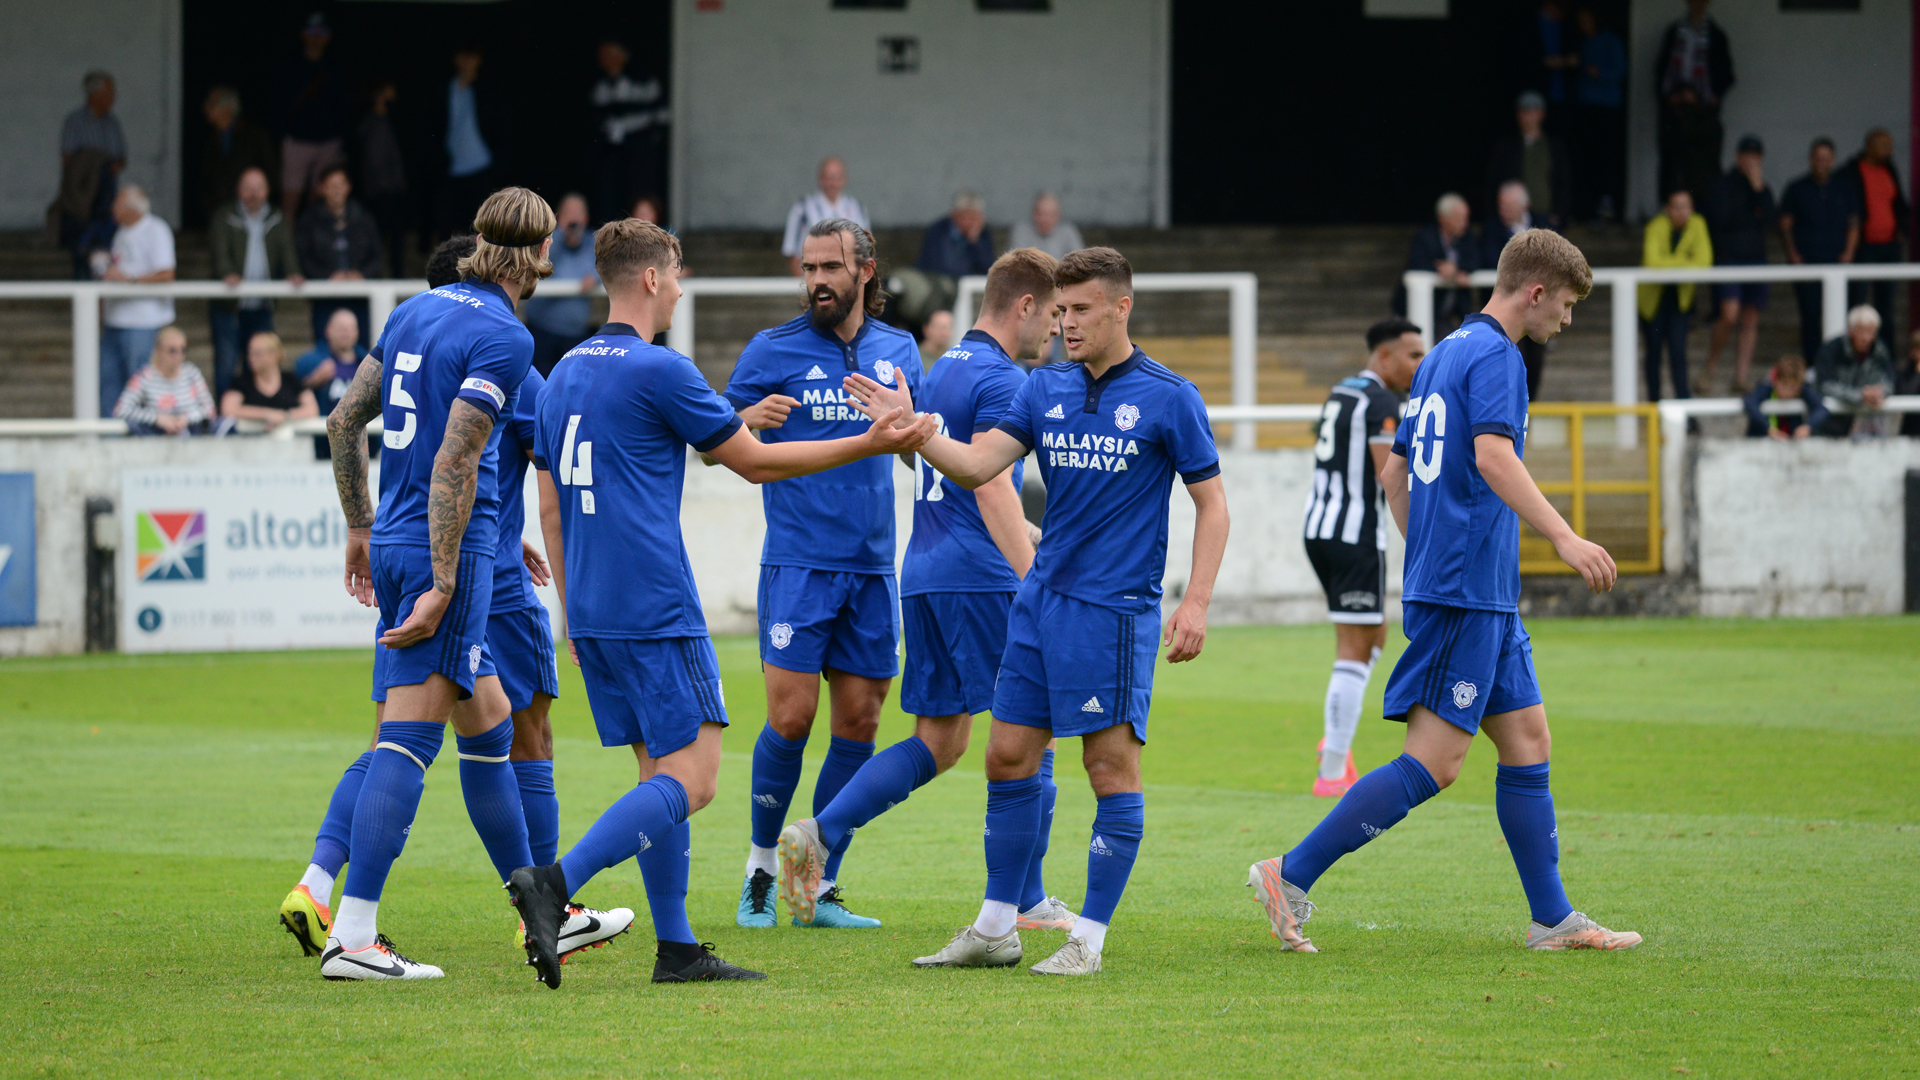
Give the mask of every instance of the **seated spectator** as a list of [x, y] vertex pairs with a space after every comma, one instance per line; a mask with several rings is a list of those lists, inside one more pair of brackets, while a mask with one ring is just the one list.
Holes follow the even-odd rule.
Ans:
[[[249, 168], [240, 175], [236, 185], [236, 198], [221, 206], [209, 223], [208, 240], [214, 276], [231, 286], [247, 281], [286, 279], [296, 284], [304, 282], [292, 237], [292, 228], [277, 208], [270, 206], [267, 174], [259, 168]], [[265, 298], [245, 298], [237, 301], [211, 300], [208, 307], [214, 350], [214, 392], [223, 395], [238, 369], [243, 343], [257, 333], [273, 329], [273, 300]]]
[[929, 315], [923, 327], [920, 349], [924, 367], [930, 368], [939, 357], [954, 344], [952, 312], [940, 310]]
[[247, 365], [221, 399], [221, 416], [230, 420], [249, 420], [261, 422], [269, 432], [289, 420], [316, 417], [319, 413], [313, 390], [301, 385], [284, 370], [284, 349], [280, 338], [270, 330], [253, 335], [248, 344]]
[[1876, 416], [1863, 415], [1879, 408], [1894, 386], [1892, 359], [1879, 335], [1882, 319], [1872, 305], [1859, 305], [1847, 312], [1847, 333], [1826, 342], [1819, 351], [1815, 365], [1817, 389], [1821, 394], [1851, 408], [1851, 412], [1835, 413], [1814, 433], [1830, 437], [1845, 437], [1857, 429], [1863, 434], [1880, 434]]
[[[1527, 186], [1519, 180], [1510, 180], [1499, 187], [1496, 198], [1496, 220], [1483, 227], [1480, 266], [1494, 270], [1507, 243], [1522, 232], [1540, 225], [1531, 212], [1531, 198]], [[1523, 335], [1518, 344], [1527, 373], [1529, 400], [1537, 400], [1544, 369], [1548, 346]]]
[[329, 415], [353, 380], [368, 351], [358, 345], [359, 323], [353, 312], [345, 308], [336, 310], [329, 320], [323, 342], [296, 360], [295, 375], [300, 384], [314, 393], [321, 415]]
[[556, 226], [548, 256], [553, 265], [553, 274], [542, 286], [538, 295], [523, 301], [524, 316], [535, 343], [532, 364], [544, 376], [548, 375], [563, 354], [594, 331], [591, 293], [600, 282], [595, 269], [594, 232], [588, 227], [588, 205], [585, 196], [571, 192], [562, 197], [556, 209]]
[[[295, 243], [302, 271], [308, 279], [346, 281], [378, 277], [385, 260], [377, 222], [359, 203], [351, 198], [352, 184], [345, 164], [335, 163], [322, 169], [316, 188], [319, 199], [300, 216]], [[323, 340], [325, 327], [334, 310], [345, 306], [355, 312], [363, 332], [360, 345], [368, 345], [364, 332], [368, 324], [368, 307], [366, 299], [315, 299], [311, 302], [313, 339]]]
[[201, 152], [199, 211], [212, 221], [224, 202], [230, 199], [243, 174], [250, 170], [260, 170], [265, 178], [277, 166], [277, 155], [271, 136], [262, 128], [241, 115], [241, 100], [237, 91], [227, 86], [215, 86], [203, 102], [203, 113], [208, 125]]
[[[1764, 177], [1764, 145], [1756, 135], [1746, 135], [1737, 143], [1736, 166], [1720, 177], [1711, 205], [1703, 211], [1710, 215], [1716, 266], [1764, 265], [1767, 261], [1765, 234], [1774, 227], [1777, 211], [1774, 196]], [[1736, 359], [1732, 387], [1736, 393], [1745, 393], [1757, 338], [1760, 315], [1768, 305], [1770, 290], [1767, 282], [1715, 283], [1713, 291], [1720, 315], [1713, 328], [1704, 378], [1694, 384], [1696, 393], [1711, 393], [1721, 351], [1737, 327]]]
[[845, 218], [870, 231], [871, 226], [864, 209], [855, 197], [845, 194], [847, 175], [844, 163], [839, 157], [828, 157], [821, 162], [817, 174], [817, 190], [797, 200], [789, 212], [783, 236], [782, 252], [787, 258], [790, 271], [795, 277], [801, 276], [800, 255], [808, 229], [816, 222], [832, 218]]
[[986, 227], [983, 200], [976, 192], [964, 189], [955, 193], [949, 213], [932, 223], [924, 234], [916, 268], [926, 273], [956, 279], [971, 275], [985, 275], [996, 257], [991, 237]]
[[[1469, 273], [1480, 268], [1479, 251], [1469, 235], [1469, 205], [1458, 193], [1449, 192], [1440, 196], [1435, 205], [1435, 223], [1422, 229], [1413, 240], [1405, 269], [1436, 272], [1442, 280], [1434, 295], [1434, 317], [1436, 338], [1451, 330], [1467, 315], [1477, 310], [1469, 285]], [[1406, 294], [1403, 282], [1396, 287], [1392, 305], [1397, 314], [1406, 315]]]
[[[1806, 379], [1806, 364], [1800, 356], [1789, 354], [1781, 358], [1773, 367], [1768, 378], [1761, 380], [1745, 398], [1745, 410], [1748, 420], [1747, 437], [1768, 437], [1781, 440], [1806, 438], [1830, 419], [1821, 395]], [[1805, 411], [1799, 414], [1787, 413], [1767, 414], [1761, 410], [1766, 401], [1789, 401], [1798, 399], [1803, 403]]]
[[1569, 153], [1563, 140], [1543, 132], [1547, 104], [1540, 93], [1530, 90], [1520, 95], [1516, 104], [1516, 130], [1496, 143], [1490, 155], [1487, 173], [1487, 195], [1494, 199], [1500, 186], [1511, 180], [1520, 180], [1527, 187], [1532, 211], [1540, 226], [1561, 230], [1572, 208], [1572, 172]]
[[149, 362], [133, 375], [119, 395], [110, 415], [127, 422], [130, 435], [204, 434], [214, 413], [214, 404], [204, 378], [197, 368], [185, 363], [186, 336], [178, 327], [168, 326], [157, 332]]
[[[1920, 330], [1916, 330], [1910, 337], [1908, 354], [1906, 363], [1896, 377], [1895, 392], [1901, 395], [1920, 396]], [[1899, 432], [1903, 436], [1920, 438], [1920, 413], [1910, 413], [1903, 414]]]
[[[113, 237], [111, 251], [101, 279], [110, 282], [147, 284], [173, 282], [176, 268], [174, 233], [167, 223], [152, 213], [146, 192], [136, 185], [125, 185], [113, 202], [113, 215], [118, 228]], [[100, 415], [111, 415], [123, 387], [143, 358], [153, 350], [157, 332], [175, 321], [174, 301], [168, 297], [137, 297], [104, 301], [100, 339]]]
[[1070, 252], [1086, 246], [1079, 230], [1072, 222], [1063, 220], [1059, 198], [1052, 191], [1043, 191], [1035, 199], [1029, 220], [1014, 223], [1009, 240], [1009, 249], [1034, 248], [1045, 252], [1058, 260]]
[[[1692, 282], [1675, 285], [1643, 284], [1638, 287], [1638, 304], [1646, 350], [1644, 365], [1648, 401], [1660, 401], [1661, 352], [1664, 344], [1670, 356], [1673, 397], [1686, 399], [1691, 396], [1686, 357], [1688, 322], [1694, 307], [1696, 287]], [[1642, 265], [1650, 268], [1711, 267], [1714, 253], [1704, 217], [1694, 214], [1690, 192], [1677, 190], [1668, 195], [1663, 213], [1650, 220], [1645, 228]]]

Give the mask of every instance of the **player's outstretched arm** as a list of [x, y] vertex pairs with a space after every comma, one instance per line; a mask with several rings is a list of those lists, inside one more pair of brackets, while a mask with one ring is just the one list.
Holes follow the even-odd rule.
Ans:
[[710, 456], [752, 483], [764, 483], [825, 471], [865, 457], [910, 452], [919, 449], [938, 427], [929, 415], [895, 426], [911, 417], [908, 411], [896, 408], [885, 412], [877, 418], [865, 434], [832, 440], [761, 443], [744, 425], [722, 444], [708, 451]]
[[1024, 579], [1034, 559], [1036, 545], [1025, 517], [1020, 495], [1014, 486], [1011, 467], [975, 490], [977, 505], [990, 537], [1017, 575]]
[[374, 604], [370, 564], [370, 530], [375, 516], [367, 485], [366, 425], [381, 412], [382, 364], [369, 356], [361, 365], [342, 398], [328, 418], [327, 427], [334, 475], [343, 513], [348, 525], [345, 577], [346, 591], [366, 607]]
[[1167, 662], [1174, 663], [1188, 661], [1200, 655], [1204, 645], [1207, 612], [1226, 544], [1229, 528], [1229, 515], [1223, 480], [1217, 475], [1186, 487], [1195, 504], [1196, 515], [1189, 582], [1181, 603], [1167, 623], [1163, 635], [1163, 644], [1168, 645]]
[[495, 423], [493, 418], [466, 400], [455, 397], [450, 409], [447, 426], [433, 465], [428, 500], [428, 537], [434, 587], [421, 595], [401, 625], [391, 629], [379, 640], [390, 648], [407, 647], [433, 635], [456, 589], [462, 540], [470, 518], [477, 487], [478, 467]]
[[[560, 500], [550, 472], [544, 469], [537, 469], [538, 509], [542, 535], [547, 550], [551, 579], [557, 591], [561, 612], [566, 612], [565, 555]], [[569, 633], [568, 644], [570, 657], [577, 668], [580, 664]]]
[[1511, 439], [1499, 434], [1483, 433], [1474, 438], [1474, 447], [1478, 468], [1489, 487], [1533, 529], [1554, 544], [1556, 552], [1568, 565], [1580, 573], [1592, 592], [1610, 591], [1618, 577], [1617, 566], [1603, 547], [1579, 537], [1540, 491], [1516, 453]]
[[1385, 499], [1403, 538], [1407, 535], [1409, 507], [1409, 468], [1407, 458], [1389, 451], [1386, 462], [1379, 469], [1379, 480]]
[[[977, 490], [1002, 473], [1027, 454], [1030, 448], [1004, 431], [996, 429], [974, 435], [972, 442], [961, 442], [937, 433], [918, 449], [921, 457], [964, 488]], [[866, 415], [873, 417], [886, 410], [902, 410], [904, 416], [914, 416], [911, 392], [907, 387], [892, 388], [883, 386], [862, 374], [847, 375], [843, 383], [850, 401]]]

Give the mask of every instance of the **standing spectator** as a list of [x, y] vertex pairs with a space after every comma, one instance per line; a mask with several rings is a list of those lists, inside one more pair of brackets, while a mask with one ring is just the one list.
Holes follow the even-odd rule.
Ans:
[[86, 103], [69, 114], [63, 122], [60, 144], [62, 171], [60, 192], [49, 212], [50, 231], [56, 231], [60, 244], [72, 253], [75, 279], [85, 280], [97, 275], [91, 264], [92, 252], [109, 246], [115, 228], [112, 208], [117, 191], [117, 178], [125, 165], [127, 154], [125, 136], [117, 116], [112, 112], [117, 96], [115, 81], [109, 72], [94, 69], [83, 78]]
[[1542, 95], [1535, 91], [1525, 91], [1516, 102], [1516, 131], [1498, 140], [1490, 154], [1487, 175], [1487, 191], [1490, 201], [1495, 201], [1500, 186], [1511, 180], [1520, 180], [1527, 188], [1531, 210], [1538, 225], [1559, 230], [1572, 208], [1572, 166], [1565, 142], [1544, 132], [1543, 125], [1547, 109]]
[[271, 331], [261, 331], [248, 339], [248, 365], [220, 398], [220, 415], [226, 420], [251, 420], [263, 423], [268, 432], [287, 421], [317, 416], [318, 408], [314, 392], [289, 376], [283, 367], [284, 349], [280, 338]]
[[312, 390], [323, 414], [330, 414], [352, 381], [367, 353], [366, 349], [359, 346], [359, 321], [351, 310], [342, 308], [334, 311], [325, 328], [325, 336], [316, 347], [298, 358], [295, 364], [295, 375], [302, 386]]
[[241, 176], [249, 170], [259, 170], [263, 176], [271, 177], [277, 164], [273, 140], [266, 131], [241, 115], [241, 98], [232, 87], [216, 86], [209, 93], [202, 107], [209, 128], [201, 153], [199, 211], [210, 223], [221, 205], [231, 200]]
[[562, 355], [593, 331], [591, 293], [600, 282], [595, 269], [594, 232], [588, 228], [588, 204], [584, 195], [569, 193], [562, 197], [555, 211], [556, 226], [548, 256], [553, 265], [552, 274], [535, 296], [523, 302], [525, 317], [534, 339], [533, 364], [543, 377], [549, 374]]
[[1602, 24], [1592, 9], [1582, 7], [1575, 16], [1582, 37], [1575, 83], [1575, 115], [1573, 145], [1576, 212], [1598, 220], [1612, 220], [1624, 203], [1626, 164], [1625, 82], [1627, 71], [1627, 53], [1621, 38]]
[[126, 421], [132, 435], [205, 433], [216, 409], [201, 371], [185, 362], [186, 337], [178, 327], [169, 325], [154, 332], [148, 362], [127, 380], [107, 415]]
[[633, 203], [627, 216], [632, 219], [646, 222], [650, 224], [662, 225], [663, 229], [671, 234], [677, 235], [673, 229], [664, 227], [662, 220], [662, 210], [659, 203], [650, 195], [640, 195]]
[[478, 206], [491, 192], [493, 185], [493, 165], [506, 127], [498, 119], [491, 83], [483, 87], [478, 82], [484, 58], [482, 48], [474, 41], [457, 44], [453, 59], [455, 73], [448, 84], [444, 130], [444, 148], [448, 165], [438, 202], [436, 232], [443, 237], [472, 230]]
[[[1916, 330], [1910, 335], [1909, 348], [1905, 363], [1896, 377], [1895, 392], [1902, 395], [1920, 395], [1920, 330]], [[1920, 436], [1920, 413], [1911, 412], [1903, 415], [1899, 432], [1902, 436], [1913, 437]]]
[[[214, 276], [230, 286], [245, 282], [287, 279], [297, 284], [304, 282], [293, 240], [293, 229], [280, 212], [270, 205], [267, 175], [260, 167], [250, 168], [243, 172], [236, 183], [236, 198], [216, 210], [209, 224], [208, 240]], [[273, 300], [256, 297], [237, 300], [211, 300], [208, 306], [214, 353], [214, 393], [223, 394], [235, 376], [243, 344], [257, 333], [273, 330]]]
[[[166, 296], [107, 300], [103, 305], [100, 351], [100, 416], [111, 416], [122, 389], [143, 357], [152, 352], [158, 331], [175, 321], [174, 302]], [[167, 223], [151, 213], [148, 197], [142, 187], [123, 185], [112, 206], [113, 217], [119, 227], [112, 240], [110, 261], [101, 278], [108, 282], [148, 284], [170, 282], [175, 279], [175, 248], [173, 231]]]
[[[1470, 211], [1467, 201], [1457, 193], [1449, 192], [1440, 196], [1435, 205], [1435, 222], [1417, 233], [1411, 245], [1405, 269], [1436, 272], [1441, 280], [1434, 297], [1435, 339], [1454, 328], [1465, 315], [1477, 310], [1469, 284], [1469, 274], [1480, 267], [1480, 252], [1469, 235]], [[1404, 283], [1396, 287], [1392, 303], [1394, 312], [1405, 317], [1407, 304]]]
[[1564, 6], [1559, 0], [1543, 0], [1536, 15], [1537, 46], [1541, 60], [1541, 70], [1535, 80], [1546, 101], [1554, 111], [1556, 125], [1564, 121], [1563, 113], [1569, 101], [1569, 72], [1578, 67], [1579, 59], [1571, 45]]
[[1086, 246], [1079, 230], [1072, 222], [1063, 220], [1060, 201], [1053, 191], [1042, 191], [1035, 199], [1029, 220], [1016, 222], [1012, 228], [1009, 240], [1009, 249], [1034, 248], [1045, 252], [1057, 260], [1070, 252]]
[[[1790, 264], [1852, 263], [1859, 239], [1859, 211], [1852, 187], [1837, 181], [1834, 175], [1835, 152], [1832, 140], [1823, 136], [1814, 140], [1809, 151], [1809, 173], [1790, 183], [1781, 196], [1779, 223]], [[1799, 312], [1802, 354], [1811, 363], [1818, 354], [1822, 343], [1822, 283], [1816, 280], [1793, 283]]]
[[372, 83], [368, 113], [354, 129], [361, 197], [374, 219], [388, 257], [388, 276], [395, 278], [404, 277], [404, 238], [408, 187], [401, 144], [389, 110], [398, 95], [395, 83], [390, 79], [381, 78]]
[[[354, 281], [379, 276], [384, 260], [380, 236], [374, 218], [351, 196], [352, 186], [345, 166], [336, 162], [323, 171], [316, 190], [319, 198], [300, 219], [296, 240], [301, 270], [307, 278], [315, 280]], [[333, 310], [344, 307], [354, 311], [361, 327], [360, 345], [367, 345], [368, 304], [364, 298], [316, 298], [311, 301], [313, 340], [321, 340]]]
[[[1643, 284], [1638, 287], [1638, 303], [1646, 349], [1644, 365], [1648, 401], [1661, 401], [1660, 382], [1661, 355], [1663, 343], [1670, 355], [1673, 398], [1691, 397], [1686, 354], [1689, 316], [1693, 309], [1696, 287], [1692, 282], [1676, 285]], [[1651, 268], [1710, 267], [1713, 263], [1713, 249], [1704, 217], [1695, 214], [1690, 193], [1681, 189], [1668, 194], [1663, 213], [1650, 220], [1644, 231], [1643, 266]]]
[[613, 220], [642, 195], [657, 195], [664, 190], [667, 131], [671, 116], [665, 83], [657, 73], [634, 71], [629, 51], [620, 41], [601, 42], [596, 55], [600, 73], [590, 93], [596, 131], [596, 196], [600, 221]]
[[[1501, 253], [1512, 238], [1538, 225], [1530, 210], [1530, 196], [1526, 184], [1519, 180], [1509, 180], [1498, 188], [1496, 207], [1496, 220], [1483, 226], [1482, 249], [1479, 265], [1491, 269], [1497, 269]], [[1518, 345], [1526, 370], [1529, 400], [1537, 400], [1545, 364], [1548, 345], [1523, 336]]]
[[923, 327], [920, 349], [923, 366], [930, 369], [938, 358], [954, 344], [952, 313], [943, 309], [935, 311], [927, 317]]
[[[1763, 380], [1745, 397], [1744, 406], [1748, 421], [1746, 436], [1755, 438], [1794, 439], [1808, 438], [1816, 428], [1826, 425], [1829, 416], [1821, 395], [1805, 378], [1807, 369], [1804, 359], [1790, 353], [1775, 363], [1768, 378]], [[1766, 413], [1762, 407], [1765, 402], [1799, 400], [1804, 408], [1801, 413]]]
[[284, 68], [280, 82], [282, 212], [289, 220], [296, 219], [303, 201], [321, 177], [321, 170], [341, 159], [345, 130], [344, 84], [327, 52], [331, 39], [331, 29], [322, 13], [315, 12], [308, 18], [301, 32], [301, 55]]
[[1730, 49], [1725, 31], [1707, 15], [1708, 0], [1686, 0], [1688, 14], [1672, 23], [1663, 36], [1656, 57], [1654, 76], [1660, 103], [1658, 124], [1659, 184], [1662, 196], [1680, 187], [1690, 191], [1710, 192], [1719, 172], [1724, 131], [1720, 117], [1723, 97], [1735, 81]]
[[817, 190], [797, 200], [789, 212], [783, 236], [782, 253], [788, 260], [790, 272], [797, 277], [801, 274], [799, 257], [808, 230], [815, 222], [831, 218], [845, 218], [870, 231], [871, 226], [863, 208], [857, 199], [845, 193], [847, 177], [844, 163], [840, 158], [829, 156], [821, 162], [817, 175]]
[[[1720, 177], [1709, 210], [1716, 266], [1764, 265], [1767, 261], [1766, 233], [1774, 227], [1778, 212], [1772, 191], [1764, 179], [1764, 147], [1759, 137], [1749, 134], [1737, 144], [1735, 167]], [[1695, 393], [1710, 394], [1721, 354], [1728, 339], [1737, 330], [1735, 369], [1731, 388], [1737, 393], [1746, 393], [1761, 313], [1768, 307], [1770, 288], [1767, 282], [1717, 283], [1713, 288], [1719, 316], [1713, 328], [1704, 378], [1695, 384]]]
[[[1841, 176], [1853, 190], [1853, 197], [1860, 216], [1860, 237], [1854, 261], [1864, 263], [1897, 263], [1904, 260], [1902, 237], [1909, 227], [1910, 212], [1894, 162], [1892, 134], [1885, 128], [1875, 128], [1867, 134], [1863, 148], [1841, 169]], [[1882, 317], [1881, 335], [1891, 355], [1894, 349], [1894, 280], [1849, 283], [1849, 305], [1871, 301]]]
[[1830, 437], [1845, 437], [1851, 432], [1880, 435], [1878, 416], [1864, 415], [1880, 408], [1895, 384], [1891, 354], [1879, 336], [1882, 321], [1875, 308], [1863, 304], [1848, 311], [1846, 333], [1826, 342], [1819, 351], [1815, 365], [1819, 393], [1849, 407], [1849, 411], [1834, 414], [1814, 433]]

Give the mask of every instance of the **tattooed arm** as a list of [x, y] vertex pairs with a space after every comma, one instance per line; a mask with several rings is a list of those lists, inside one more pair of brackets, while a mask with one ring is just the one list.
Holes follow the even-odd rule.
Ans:
[[373, 606], [369, 545], [374, 513], [367, 486], [366, 425], [381, 413], [382, 364], [370, 356], [364, 360], [340, 402], [328, 418], [327, 427], [335, 478], [342, 509], [348, 524], [345, 579], [346, 590], [365, 606]]
[[404, 621], [379, 640], [390, 648], [406, 647], [432, 636], [456, 589], [461, 547], [476, 495], [478, 466], [494, 427], [494, 419], [464, 399], [456, 398], [451, 405], [446, 431], [434, 461], [428, 503], [428, 535], [434, 587], [421, 595]]

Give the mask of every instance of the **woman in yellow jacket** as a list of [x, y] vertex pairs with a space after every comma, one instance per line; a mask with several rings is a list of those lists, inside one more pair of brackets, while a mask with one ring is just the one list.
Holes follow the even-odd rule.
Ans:
[[[1676, 285], [1641, 284], [1638, 289], [1638, 304], [1645, 347], [1644, 368], [1648, 401], [1659, 401], [1662, 344], [1671, 357], [1671, 377], [1674, 397], [1690, 397], [1686, 353], [1689, 316], [1694, 308], [1696, 285], [1688, 283]], [[1683, 189], [1668, 195], [1663, 212], [1648, 222], [1644, 236], [1643, 266], [1653, 268], [1693, 267], [1710, 268], [1713, 264], [1712, 247], [1705, 218], [1694, 213], [1692, 197]]]

